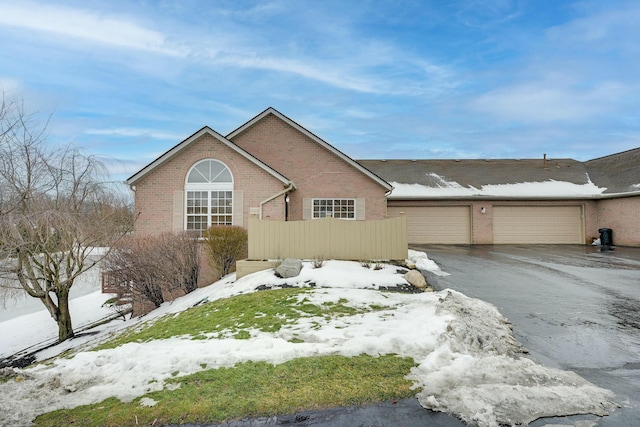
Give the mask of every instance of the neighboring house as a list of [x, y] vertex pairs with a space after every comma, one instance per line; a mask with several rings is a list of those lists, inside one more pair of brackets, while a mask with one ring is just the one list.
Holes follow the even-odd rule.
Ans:
[[203, 128], [168, 151], [126, 181], [136, 193], [137, 233], [189, 230], [201, 231], [213, 224], [231, 224], [246, 227], [250, 216], [276, 220], [303, 220], [330, 216], [353, 220], [373, 220], [403, 214], [408, 217], [409, 243], [496, 244], [590, 244], [602, 228], [612, 228], [614, 244], [640, 246], [640, 148], [585, 162], [568, 159], [450, 160], [354, 160], [273, 108], [269, 108], [224, 137], [207, 126]]
[[301, 220], [330, 216], [349, 220], [382, 219], [386, 217], [386, 196], [392, 189], [391, 185], [349, 157], [273, 108], [269, 108], [225, 137], [208, 127], [203, 128], [166, 152], [127, 180], [135, 194], [136, 211], [140, 213], [135, 228], [137, 233], [152, 234], [169, 231], [191, 230], [202, 231], [215, 224], [247, 226], [249, 216], [278, 220]]
[[408, 217], [409, 243], [478, 244], [589, 244], [598, 237], [600, 228], [612, 228], [614, 245], [640, 246], [640, 148], [584, 162], [567, 159], [523, 159], [453, 160], [365, 160], [360, 163], [392, 184], [395, 188], [388, 200], [388, 216], [396, 216], [402, 213]]

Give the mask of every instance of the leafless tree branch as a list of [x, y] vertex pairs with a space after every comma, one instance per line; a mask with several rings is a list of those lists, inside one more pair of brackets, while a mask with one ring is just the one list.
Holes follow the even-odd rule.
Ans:
[[[25, 114], [22, 103], [6, 100], [3, 95], [0, 113], [0, 289], [5, 297], [18, 290], [41, 300], [59, 326], [59, 340], [62, 341], [74, 335], [68, 305], [69, 291], [79, 276], [100, 262], [114, 243], [132, 230], [133, 220], [129, 207], [119, 199], [107, 185], [107, 171], [95, 157], [87, 156], [71, 146], [53, 149], [46, 146], [46, 125], [38, 126], [31, 115]], [[108, 248], [98, 251], [98, 247]]]

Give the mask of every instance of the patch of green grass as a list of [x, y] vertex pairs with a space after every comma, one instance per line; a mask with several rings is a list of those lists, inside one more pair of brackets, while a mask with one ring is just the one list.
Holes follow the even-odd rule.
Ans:
[[108, 299], [103, 303], [103, 306], [106, 306], [114, 304], [117, 300], [117, 297], [113, 297]]
[[217, 423], [247, 417], [273, 416], [306, 410], [342, 406], [358, 405], [413, 396], [417, 390], [411, 390], [412, 383], [404, 378], [415, 364], [411, 358], [402, 358], [391, 355], [376, 357], [363, 355], [357, 357], [329, 356], [296, 359], [276, 366], [262, 362], [246, 362], [231, 368], [212, 369], [168, 381], [181, 385], [177, 389], [150, 393], [145, 396], [158, 402], [154, 407], [140, 407], [139, 398], [126, 404], [112, 397], [100, 403], [67, 410], [59, 410], [37, 417], [35, 426], [123, 426], [198, 423]]
[[129, 342], [145, 342], [156, 339], [165, 339], [176, 336], [190, 336], [194, 339], [208, 339], [212, 337], [233, 337], [239, 339], [250, 339], [249, 329], [255, 329], [265, 332], [278, 332], [283, 325], [293, 323], [299, 318], [316, 316], [325, 317], [351, 315], [364, 311], [346, 305], [347, 301], [342, 299], [335, 303], [314, 305], [303, 295], [313, 290], [305, 289], [279, 289], [277, 290], [261, 291], [206, 303], [175, 315], [167, 316], [146, 327], [138, 328], [138, 330], [123, 334], [95, 348], [97, 350], [116, 347]]

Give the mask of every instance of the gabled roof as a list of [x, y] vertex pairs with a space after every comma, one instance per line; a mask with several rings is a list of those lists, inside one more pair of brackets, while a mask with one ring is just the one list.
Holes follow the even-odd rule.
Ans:
[[367, 176], [390, 192], [393, 188], [388, 182], [364, 166], [331, 145], [294, 121], [272, 107], [270, 107], [227, 135], [227, 139], [232, 140], [236, 136], [243, 132], [261, 120], [269, 115], [273, 115], [286, 123], [315, 142]]
[[545, 157], [540, 159], [434, 160], [360, 160], [359, 163], [381, 176], [397, 188], [388, 198], [392, 199], [464, 199], [473, 198], [570, 199], [594, 199], [640, 195], [640, 148], [637, 148], [583, 162], [570, 159], [549, 159]]
[[590, 160], [585, 163], [587, 169], [593, 180], [601, 185], [607, 187], [607, 193], [618, 193], [635, 192], [640, 191], [640, 148], [637, 148]]
[[358, 162], [382, 176], [389, 181], [404, 183], [415, 183], [430, 186], [438, 186], [442, 182], [433, 175], [444, 177], [449, 181], [454, 181], [463, 186], [480, 187], [484, 185], [494, 185], [546, 181], [552, 179], [558, 181], [565, 181], [581, 184], [587, 183], [586, 169], [583, 163], [572, 159], [505, 159], [458, 159], [444, 160], [359, 160]]
[[390, 182], [397, 189], [388, 197], [392, 199], [408, 199], [412, 198], [429, 199], [457, 198], [461, 199], [476, 198], [517, 198], [528, 199], [532, 198], [546, 199], [589, 198], [603, 193], [606, 189], [595, 185], [591, 180], [584, 163], [570, 159], [493, 159], [481, 160], [360, 160], [359, 162]]
[[212, 136], [225, 145], [279, 180], [286, 186], [293, 184], [290, 180], [263, 162], [241, 148], [220, 134], [207, 126], [205, 126], [184, 140], [167, 151], [155, 160], [147, 165], [135, 174], [130, 177], [125, 181], [128, 185], [132, 185], [139, 180], [150, 173], [154, 169], [175, 156], [201, 137], [207, 134]]

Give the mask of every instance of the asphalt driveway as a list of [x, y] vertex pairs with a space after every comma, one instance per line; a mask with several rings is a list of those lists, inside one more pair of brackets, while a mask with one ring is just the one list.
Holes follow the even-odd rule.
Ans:
[[597, 421], [597, 426], [638, 426], [640, 418], [640, 248], [617, 248], [610, 252], [601, 252], [597, 246], [447, 246], [425, 245], [411, 247], [425, 252], [450, 276], [428, 275], [429, 282], [438, 290], [450, 288], [494, 304], [512, 322], [517, 339], [528, 348], [533, 359], [544, 365], [574, 371], [595, 384], [614, 391], [621, 408], [608, 417], [578, 416], [540, 420], [530, 425], [541, 426], [550, 424], [579, 425], [593, 425], [589, 420]]

